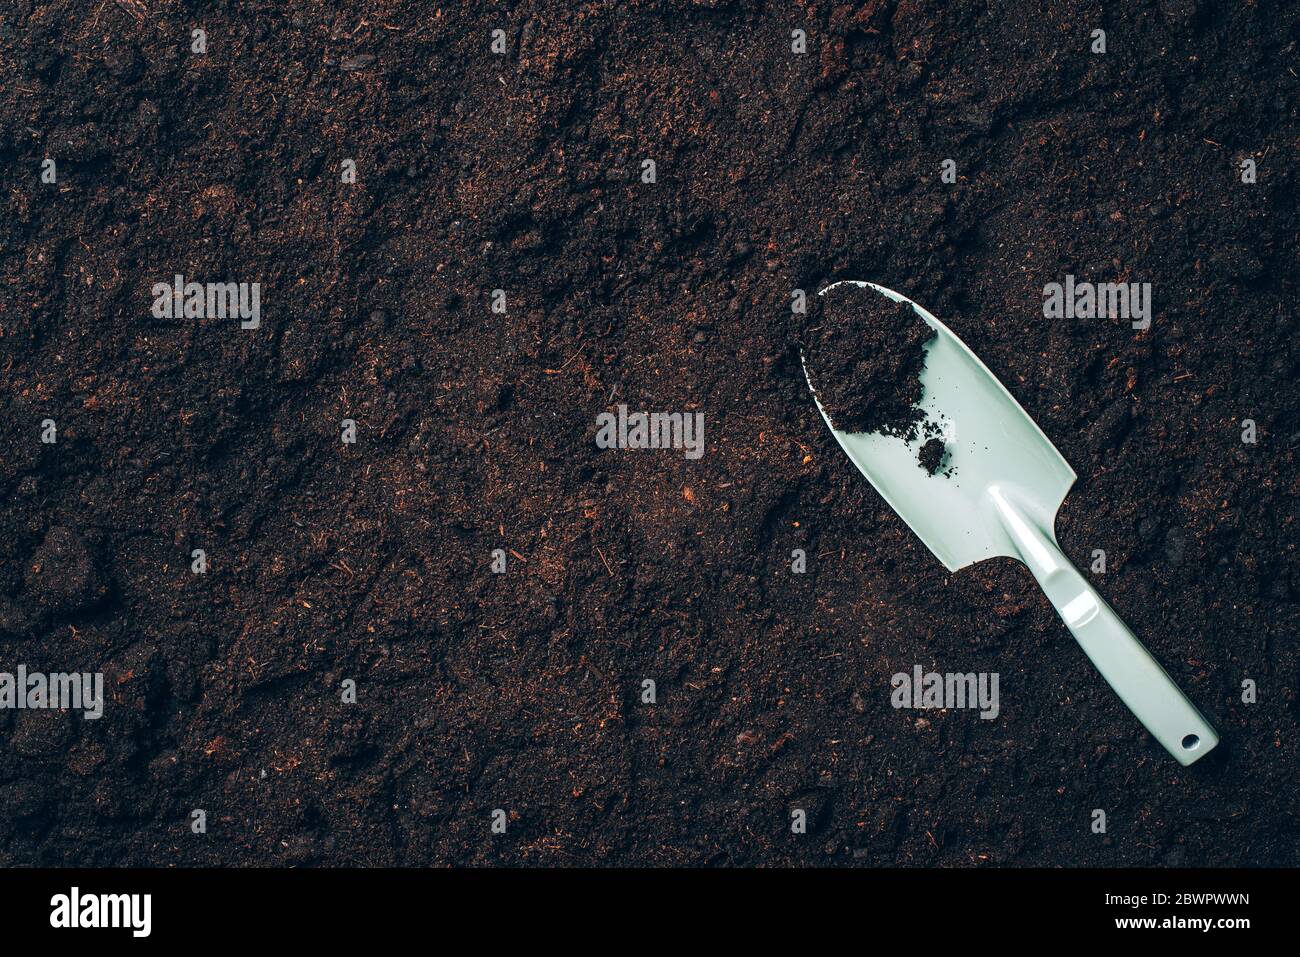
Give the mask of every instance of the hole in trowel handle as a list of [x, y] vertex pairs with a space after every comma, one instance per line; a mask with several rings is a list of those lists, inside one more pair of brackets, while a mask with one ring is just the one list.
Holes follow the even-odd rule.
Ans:
[[1188, 751], [1194, 751], [1200, 746], [1200, 739], [1198, 735], [1194, 734], [1188, 734], [1182, 738], [1181, 746]]

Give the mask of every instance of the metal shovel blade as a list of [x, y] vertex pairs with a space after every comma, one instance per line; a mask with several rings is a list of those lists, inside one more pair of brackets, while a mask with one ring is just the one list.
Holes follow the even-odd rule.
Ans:
[[1177, 760], [1186, 766], [1206, 755], [1219, 741], [1214, 729], [1060, 550], [1054, 534], [1055, 515], [1077, 476], [1041, 430], [974, 353], [937, 318], [901, 294], [872, 283], [850, 282], [853, 286], [868, 287], [894, 301], [909, 304], [937, 334], [927, 345], [920, 406], [929, 421], [941, 425], [947, 453], [942, 468], [930, 475], [918, 465], [916, 448], [898, 436], [835, 431], [819, 399], [817, 406], [846, 455], [950, 571], [996, 555], [1024, 561], [1090, 659], [1129, 708]]

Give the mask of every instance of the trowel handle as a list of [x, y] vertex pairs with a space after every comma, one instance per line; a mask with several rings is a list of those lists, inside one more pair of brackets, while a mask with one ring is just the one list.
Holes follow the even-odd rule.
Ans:
[[1003, 523], [1035, 577], [1080, 646], [1128, 708], [1179, 763], [1187, 766], [1204, 756], [1219, 743], [1215, 730], [1109, 605], [1066, 558], [1053, 537], [1005, 495], [993, 490], [993, 497]]

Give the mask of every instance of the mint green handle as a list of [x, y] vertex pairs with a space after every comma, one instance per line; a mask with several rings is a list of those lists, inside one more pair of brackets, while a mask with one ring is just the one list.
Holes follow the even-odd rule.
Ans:
[[1125, 704], [1164, 748], [1184, 766], [1201, 759], [1219, 743], [1215, 730], [1113, 610], [1062, 553], [1053, 536], [1010, 488], [990, 487], [989, 492], [999, 520], [1054, 607], [1091, 661]]

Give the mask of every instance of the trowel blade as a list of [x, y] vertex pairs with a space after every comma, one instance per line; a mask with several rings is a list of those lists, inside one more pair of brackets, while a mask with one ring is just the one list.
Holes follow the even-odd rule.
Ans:
[[835, 431], [819, 400], [817, 406], [844, 452], [889, 504], [950, 571], [993, 556], [1019, 556], [997, 511], [990, 487], [1013, 490], [1019, 502], [1044, 529], [1052, 530], [1057, 510], [1077, 477], [1072, 469], [1030, 417], [974, 353], [936, 317], [901, 294], [873, 283], [849, 281], [851, 285], [870, 288], [896, 302], [908, 303], [937, 334], [927, 345], [920, 406], [929, 420], [942, 427], [948, 457], [933, 476], [918, 466], [918, 450], [923, 438], [909, 443], [896, 436]]

